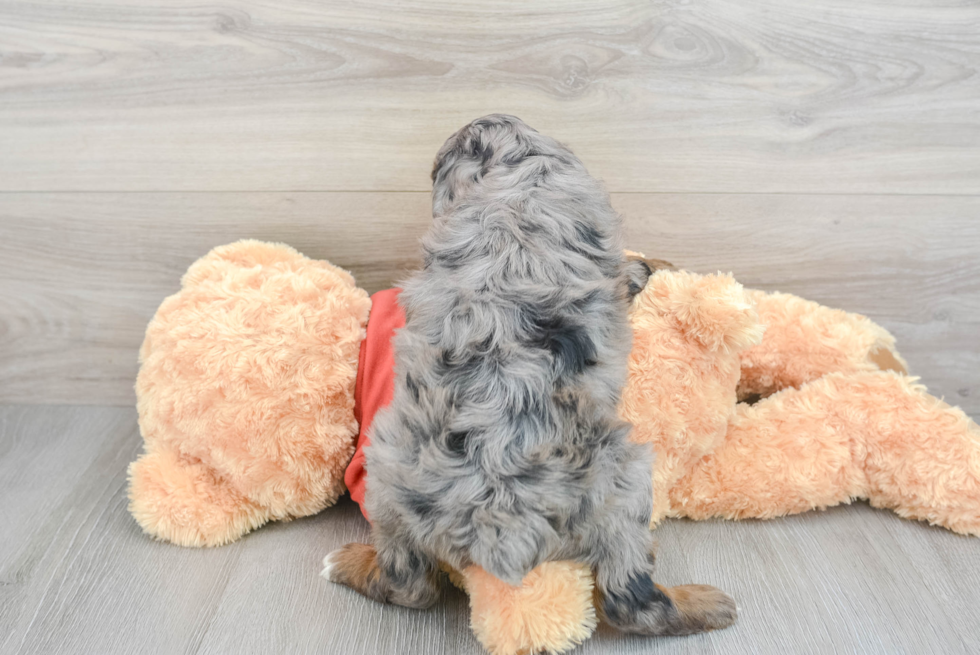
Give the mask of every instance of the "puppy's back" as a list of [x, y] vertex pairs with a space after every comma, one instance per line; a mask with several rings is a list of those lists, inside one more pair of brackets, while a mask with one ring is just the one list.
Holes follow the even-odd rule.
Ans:
[[396, 336], [396, 389], [393, 403], [377, 417], [368, 458], [371, 479], [385, 481], [368, 487], [369, 512], [389, 512], [412, 535], [456, 567], [475, 562], [502, 579], [517, 583], [531, 567], [556, 554], [576, 521], [587, 521], [601, 499], [601, 483], [629, 429], [615, 417], [631, 341], [620, 274], [622, 267], [620, 224], [603, 191], [567, 149], [511, 117], [491, 116], [468, 125], [446, 143], [434, 170], [434, 225], [424, 240], [425, 268], [407, 283], [400, 299], [407, 313], [406, 327]]

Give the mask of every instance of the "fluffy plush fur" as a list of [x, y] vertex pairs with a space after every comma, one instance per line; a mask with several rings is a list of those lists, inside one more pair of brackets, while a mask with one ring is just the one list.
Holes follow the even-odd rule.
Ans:
[[737, 395], [759, 400], [753, 404], [739, 403], [719, 445], [672, 486], [670, 515], [695, 517], [768, 518], [865, 499], [874, 506], [893, 509], [903, 517], [924, 520], [964, 534], [980, 535], [980, 428], [961, 411], [932, 396], [909, 375], [891, 334], [865, 317], [832, 309], [789, 295], [753, 291], [748, 293], [767, 329], [766, 338], [740, 354], [741, 375]]
[[585, 561], [594, 569], [602, 618], [620, 629], [647, 634], [684, 634], [727, 626], [736, 618], [733, 600], [707, 585], [662, 590], [652, 580], [650, 449], [628, 439], [630, 427], [616, 415], [631, 342], [627, 315], [628, 301], [643, 285], [650, 268], [623, 258], [620, 221], [603, 190], [568, 149], [510, 116], [495, 115], [476, 120], [451, 137], [438, 155], [433, 174], [434, 223], [423, 242], [425, 268], [410, 279], [400, 297], [407, 323], [395, 338], [396, 376], [393, 402], [376, 416], [367, 450], [367, 512], [372, 517], [374, 550], [354, 544], [327, 558], [328, 577], [377, 600], [417, 607], [429, 606], [437, 597], [439, 561], [461, 570], [474, 565], [515, 586], [539, 563], [568, 558]]
[[[634, 339], [621, 406], [623, 416], [637, 422], [635, 438], [658, 441], [656, 514], [652, 516], [767, 518], [867, 498], [874, 504], [966, 534], [980, 535], [980, 428], [963, 413], [933, 397], [907, 375], [890, 335], [867, 319], [786, 295], [744, 290], [730, 277], [663, 271], [655, 274], [629, 310]], [[139, 522], [154, 536], [185, 545], [223, 544], [275, 515], [260, 503], [270, 487], [242, 483], [238, 473], [252, 466], [290, 477], [268, 450], [296, 425], [322, 425], [314, 452], [333, 454], [314, 457], [319, 501], [294, 512], [277, 505], [283, 517], [316, 510], [338, 494], [356, 430], [350, 397], [368, 300], [343, 271], [276, 246], [244, 242], [216, 250], [189, 271], [182, 291], [165, 302], [148, 329], [137, 390], [147, 454], [132, 466], [131, 507]], [[564, 650], [588, 637], [595, 623], [591, 567], [570, 560], [539, 565], [515, 589], [472, 565], [454, 576], [470, 593], [475, 633], [494, 655]], [[336, 392], [319, 397], [319, 418], [313, 421], [304, 393], [323, 389], [298, 362], [324, 362], [319, 372]], [[738, 396], [757, 402], [736, 404]]]
[[585, 641], [592, 633], [598, 622], [594, 607], [592, 571], [586, 564], [560, 561], [541, 564], [530, 572], [519, 585], [515, 586], [502, 582], [474, 565], [460, 573], [449, 569], [450, 580], [471, 595], [471, 626], [476, 637], [490, 653], [504, 655], [528, 655], [541, 652], [563, 652]]
[[[980, 429], [961, 412], [932, 397], [905, 372], [905, 363], [894, 349], [894, 337], [863, 316], [826, 308], [790, 295], [745, 291], [728, 276], [699, 276], [684, 272], [656, 274], [638, 299], [631, 314], [636, 338], [622, 408], [623, 417], [638, 425], [632, 437], [652, 443], [659, 456], [654, 471], [655, 501], [654, 524], [664, 516], [768, 518], [860, 499], [964, 533], [980, 532]], [[736, 403], [736, 397], [751, 398], [755, 404]]]
[[753, 402], [783, 389], [800, 386], [830, 373], [852, 373], [860, 371], [892, 370], [903, 374], [907, 373], [907, 364], [896, 351], [894, 337], [864, 316], [826, 307], [789, 294], [746, 290], [746, 298], [755, 307], [761, 323], [766, 329], [766, 339], [740, 353], [741, 369], [737, 392], [739, 401]]
[[314, 514], [330, 504], [344, 491], [343, 473], [353, 451], [357, 425], [353, 417], [353, 387], [370, 301], [348, 273], [328, 263], [307, 259], [288, 246], [245, 241], [218, 248], [194, 264], [183, 277], [182, 290], [165, 300], [148, 326], [140, 355], [141, 366], [136, 386], [140, 427], [146, 451], [130, 468], [130, 511], [148, 534], [185, 546], [212, 546], [224, 544], [267, 522]]
[[729, 276], [701, 276], [686, 272], [665, 272], [652, 278], [631, 309], [630, 318], [634, 333], [634, 345], [629, 360], [629, 377], [620, 407], [621, 416], [634, 425], [632, 440], [651, 444], [657, 454], [653, 471], [653, 498], [652, 525], [671, 512], [670, 493], [676, 483], [698, 461], [721, 443], [734, 412], [740, 371], [739, 352], [761, 341], [763, 332], [755, 306], [748, 299], [742, 287]]
[[[903, 517], [925, 520], [964, 534], [980, 535], [980, 427], [959, 410], [929, 395], [923, 386], [904, 374], [905, 362], [894, 349], [894, 337], [865, 317], [827, 308], [790, 295], [743, 290], [730, 276], [663, 271], [652, 276], [630, 311], [635, 340], [621, 409], [623, 417], [637, 424], [632, 437], [654, 444], [658, 454], [654, 470], [654, 523], [665, 517], [771, 518], [868, 498], [873, 506], [892, 509]], [[578, 598], [592, 588], [582, 563], [552, 562], [550, 570], [528, 576], [520, 593], [540, 595], [556, 580], [579, 579], [582, 588], [564, 592]], [[545, 622], [553, 633], [579, 635], [592, 624], [589, 612], [576, 615], [568, 605], [560, 615], [567, 621], [563, 630], [549, 619], [526, 614], [517, 623]], [[483, 607], [498, 594], [476, 571], [463, 571], [473, 607]], [[495, 655], [540, 651], [557, 652], [565, 647], [558, 641], [543, 645], [528, 639], [515, 645], [483, 641]], [[485, 634], [499, 634], [515, 621], [502, 608], [481, 622]], [[755, 404], [736, 403], [736, 396], [751, 398]]]

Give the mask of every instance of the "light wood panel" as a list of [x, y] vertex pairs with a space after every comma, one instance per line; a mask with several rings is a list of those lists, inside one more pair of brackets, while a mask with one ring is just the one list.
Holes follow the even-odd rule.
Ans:
[[805, 0], [643, 0], [468, 3], [453, 0], [388, 2], [252, 1], [206, 5], [192, 0], [91, 0], [68, 3], [3, 1], [0, 9], [0, 190], [426, 190], [431, 159], [444, 138], [465, 122], [491, 111], [512, 112], [570, 144], [613, 191], [644, 191], [976, 193], [980, 190], [980, 7], [971, 1]]
[[[931, 390], [980, 419], [980, 9], [974, 0], [553, 0], [468, 3], [455, 0], [229, 0], [212, 5], [190, 0], [0, 0], [0, 551], [0, 653], [225, 653], [476, 654], [464, 595], [451, 590], [429, 613], [376, 605], [316, 577], [320, 556], [344, 542], [367, 539], [367, 525], [347, 500], [311, 519], [269, 526], [236, 544], [212, 551], [185, 550], [148, 540], [126, 513], [125, 468], [141, 448], [135, 414], [132, 405], [137, 352], [146, 323], [192, 261], [217, 245], [248, 237], [289, 243], [309, 255], [345, 266], [370, 292], [391, 285], [418, 264], [418, 237], [429, 223], [428, 171], [437, 146], [461, 124], [490, 111], [511, 112], [571, 145], [613, 193], [613, 204], [626, 216], [632, 247], [698, 271], [731, 270], [745, 285], [786, 291], [870, 316], [897, 335], [900, 349]], [[733, 629], [684, 639], [638, 639], [602, 629], [579, 653], [980, 653], [974, 608], [980, 606], [979, 543], [859, 505], [769, 522], [668, 522], [659, 529], [661, 581], [714, 583], [734, 594], [742, 616]]]
[[[309, 256], [329, 260], [352, 271], [360, 284], [371, 292], [394, 284], [418, 264], [418, 239], [430, 221], [427, 193], [355, 193], [35, 194], [0, 194], [0, 402], [132, 404], [137, 352], [145, 326], [162, 299], [179, 288], [179, 279], [190, 263], [213, 247], [245, 237], [289, 243]], [[747, 286], [791, 292], [825, 304], [869, 315], [894, 333], [912, 368], [934, 392], [980, 417], [980, 197], [924, 197], [691, 194], [614, 194], [613, 203], [626, 217], [631, 246], [696, 271], [730, 270]]]
[[[346, 542], [368, 539], [368, 525], [348, 499], [310, 519], [270, 525], [227, 547], [203, 550], [185, 549], [154, 541], [143, 535], [126, 510], [126, 465], [140, 451], [135, 412], [132, 408], [0, 406], [0, 491], [4, 538], [0, 542], [0, 653], [19, 655], [43, 653], [156, 654], [188, 653], [402, 655], [409, 653], [475, 655], [483, 652], [468, 628], [469, 612], [465, 596], [449, 588], [434, 608], [421, 612], [377, 604], [317, 577], [321, 555]], [[737, 598], [741, 618], [731, 629], [694, 637], [653, 639], [624, 636], [604, 627], [575, 653], [777, 655], [793, 653], [967, 654], [980, 650], [974, 609], [980, 604], [980, 549], [976, 541], [859, 504], [770, 522], [668, 521], [659, 529], [658, 579], [668, 584], [696, 581], [720, 586]]]

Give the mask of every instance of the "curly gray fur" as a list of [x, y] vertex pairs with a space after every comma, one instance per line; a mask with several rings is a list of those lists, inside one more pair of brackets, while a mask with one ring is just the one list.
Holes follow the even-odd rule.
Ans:
[[642, 287], [650, 271], [643, 263], [623, 259], [621, 222], [601, 187], [569, 149], [511, 116], [492, 115], [474, 121], [454, 134], [439, 151], [433, 172], [433, 225], [423, 240], [424, 269], [407, 281], [400, 298], [408, 322], [395, 338], [396, 378], [393, 402], [377, 414], [366, 453], [368, 476], [366, 500], [386, 599], [412, 606], [430, 605], [439, 593], [434, 574], [439, 560], [461, 569], [473, 562], [507, 583], [518, 584], [533, 567], [547, 560], [578, 559], [593, 565], [604, 601], [600, 609], [608, 620], [624, 628], [656, 633], [684, 631], [668, 625], [679, 612], [653, 580], [652, 540], [648, 528], [651, 511], [651, 451], [628, 440], [629, 427], [616, 414], [632, 340], [627, 318], [628, 299]]

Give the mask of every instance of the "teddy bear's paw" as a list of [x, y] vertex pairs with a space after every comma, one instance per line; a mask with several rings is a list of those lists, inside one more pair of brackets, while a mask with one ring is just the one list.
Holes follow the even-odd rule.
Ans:
[[703, 275], [674, 296], [671, 308], [673, 314], [690, 336], [712, 351], [737, 352], [760, 343], [764, 329], [754, 306], [749, 300], [743, 288], [729, 275]]
[[664, 322], [709, 351], [736, 353], [760, 343], [764, 329], [755, 306], [742, 286], [729, 274], [702, 275], [684, 271], [662, 270], [650, 277], [647, 286], [634, 303], [631, 310], [631, 323], [640, 334], [651, 329], [663, 330]]

